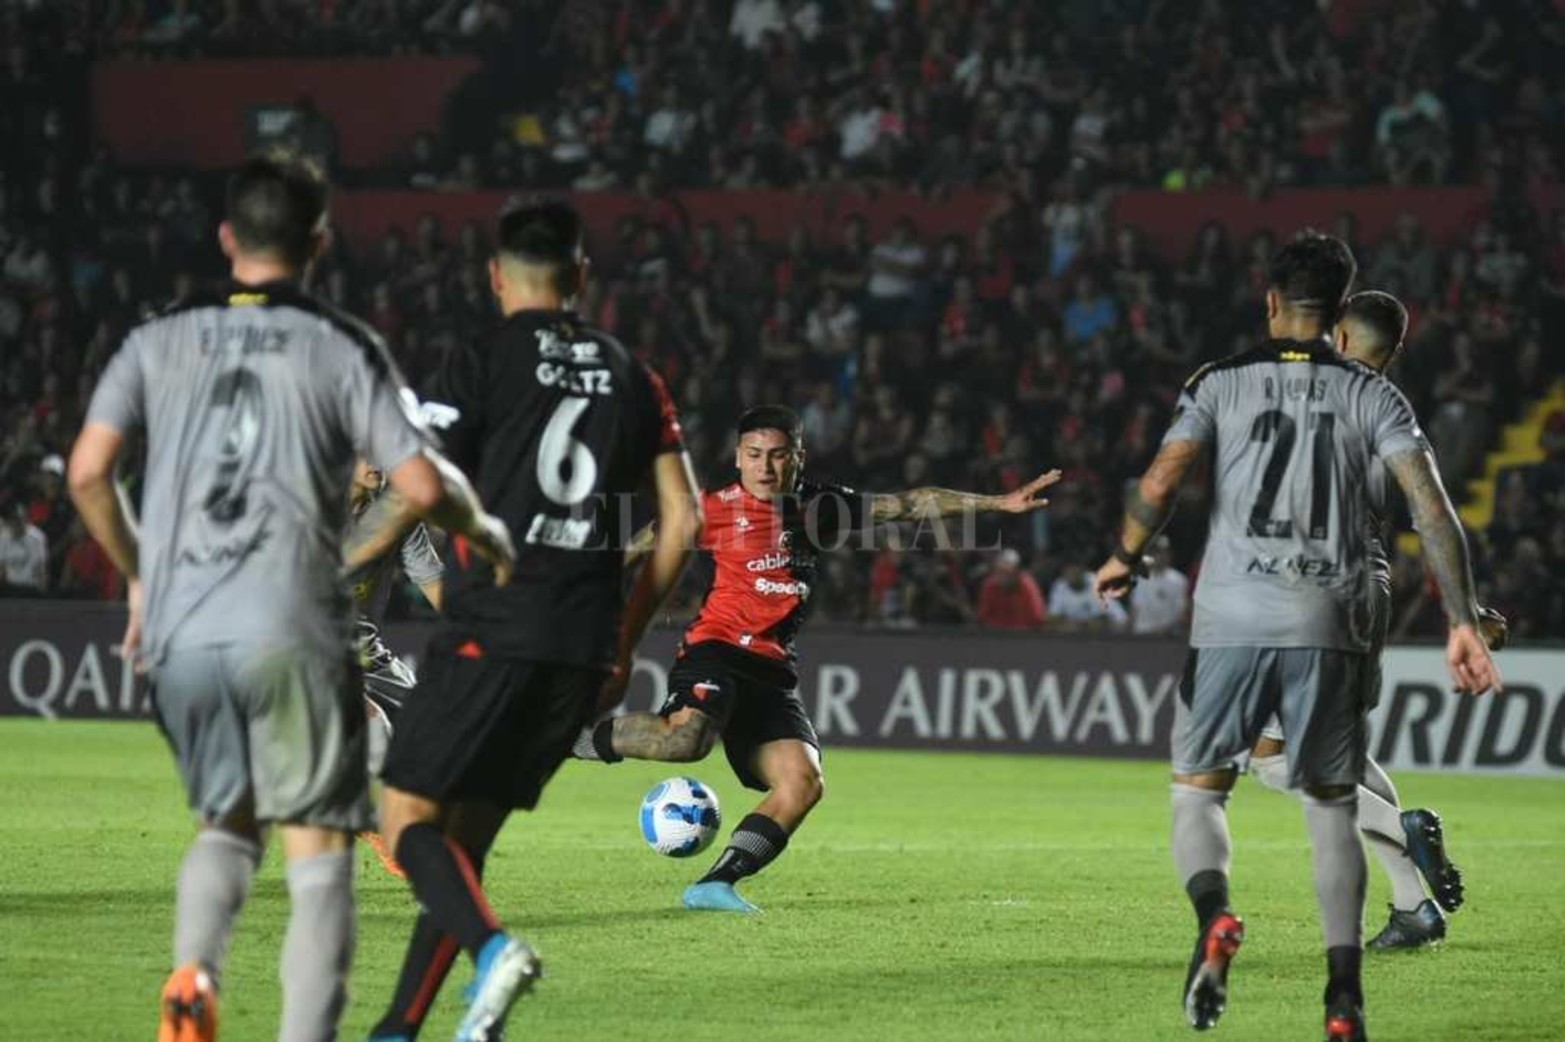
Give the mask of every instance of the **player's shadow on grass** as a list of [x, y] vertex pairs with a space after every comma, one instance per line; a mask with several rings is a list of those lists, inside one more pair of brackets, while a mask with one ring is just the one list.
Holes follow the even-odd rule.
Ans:
[[90, 913], [102, 912], [107, 907], [118, 905], [159, 908], [165, 906], [172, 907], [172, 894], [169, 887], [80, 889], [67, 891], [13, 891], [0, 895], [0, 919], [11, 914], [59, 915], [79, 919], [86, 911]]

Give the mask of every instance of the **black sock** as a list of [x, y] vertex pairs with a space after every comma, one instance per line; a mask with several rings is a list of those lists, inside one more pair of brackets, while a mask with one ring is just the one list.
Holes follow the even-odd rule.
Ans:
[[1363, 997], [1361, 971], [1363, 949], [1359, 946], [1338, 946], [1327, 949], [1328, 981], [1324, 1000], [1328, 1005], [1339, 999], [1347, 998], [1357, 1005], [1362, 1005]]
[[624, 758], [613, 749], [613, 718], [600, 722], [593, 730], [592, 739], [594, 748], [600, 760], [605, 763], [613, 763], [620, 762]]
[[436, 929], [451, 935], [475, 959], [483, 946], [500, 928], [489, 907], [468, 854], [433, 825], [421, 823], [404, 828], [394, 855], [405, 870], [416, 896], [428, 913]]
[[421, 910], [415, 923], [390, 1007], [371, 1033], [375, 1036], [404, 1036], [415, 1039], [439, 989], [460, 951], [456, 941], [438, 929], [427, 912]]
[[741, 821], [731, 837], [728, 845], [710, 870], [699, 882], [719, 881], [731, 884], [758, 872], [782, 853], [789, 840], [789, 833], [774, 820], [760, 813], [751, 813]]
[[1228, 886], [1228, 877], [1222, 872], [1215, 870], [1207, 870], [1194, 874], [1186, 884], [1187, 893], [1194, 907], [1199, 926], [1203, 930], [1216, 916], [1230, 910]]
[[[437, 928], [427, 911], [420, 910], [413, 929], [390, 1007], [371, 1033], [376, 1036], [405, 1036], [415, 1040], [437, 994], [460, 950], [456, 942]], [[484, 868], [484, 858], [475, 856], [472, 860], [475, 873], [481, 881]]]

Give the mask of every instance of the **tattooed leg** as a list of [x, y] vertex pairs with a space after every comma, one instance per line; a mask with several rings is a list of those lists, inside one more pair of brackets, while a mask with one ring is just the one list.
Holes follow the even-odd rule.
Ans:
[[698, 709], [686, 707], [666, 716], [650, 712], [630, 713], [610, 720], [612, 749], [618, 757], [668, 762], [693, 762], [704, 758], [715, 744], [721, 730], [718, 721]]

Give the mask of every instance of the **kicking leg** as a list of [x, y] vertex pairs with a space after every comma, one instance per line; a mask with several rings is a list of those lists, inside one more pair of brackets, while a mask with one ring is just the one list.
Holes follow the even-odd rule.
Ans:
[[685, 892], [686, 907], [719, 910], [756, 911], [732, 889], [739, 880], [757, 873], [783, 853], [791, 836], [825, 794], [819, 750], [809, 743], [795, 738], [765, 742], [757, 748], [752, 760], [752, 771], [769, 789], [767, 796], [756, 809], [739, 823], [724, 851], [705, 876]]
[[683, 706], [669, 713], [635, 712], [602, 721], [579, 738], [572, 754], [578, 757], [612, 763], [628, 758], [666, 762], [695, 762], [705, 758], [716, 743], [721, 730], [720, 722], [711, 715], [692, 706]]

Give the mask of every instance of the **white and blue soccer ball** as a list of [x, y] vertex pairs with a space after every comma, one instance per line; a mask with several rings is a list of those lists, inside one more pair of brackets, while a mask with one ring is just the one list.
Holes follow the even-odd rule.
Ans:
[[673, 777], [658, 783], [644, 796], [640, 811], [640, 821], [643, 838], [658, 853], [672, 857], [688, 857], [698, 854], [710, 845], [720, 829], [721, 817], [718, 799], [712, 790], [695, 779], [687, 777]]

